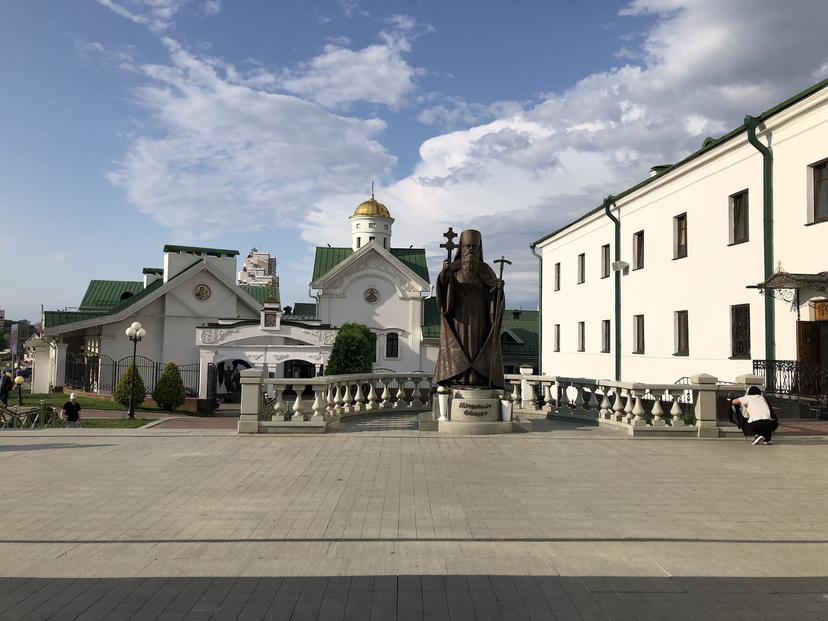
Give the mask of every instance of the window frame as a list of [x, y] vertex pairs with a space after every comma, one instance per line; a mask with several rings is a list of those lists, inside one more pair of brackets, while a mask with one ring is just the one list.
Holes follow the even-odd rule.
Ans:
[[[730, 305], [730, 326], [731, 354], [729, 359], [734, 360], [751, 360], [751, 324], [750, 303], [744, 304]], [[736, 327], [736, 318], [737, 309], [746, 309], [746, 315], [747, 319], [746, 328], [746, 334], [743, 340], [747, 350], [737, 352], [736, 347], [738, 343], [737, 335], [735, 331]]]
[[631, 353], [639, 355], [645, 354], [645, 334], [644, 315], [642, 314], [633, 315], [634, 324], [633, 327], [633, 343], [634, 349]]
[[[728, 197], [729, 205], [729, 246], [750, 242], [750, 229], [749, 190], [745, 189], [732, 194]], [[737, 199], [741, 199], [744, 196], [744, 204], [740, 206], [744, 211], [744, 216], [745, 222], [744, 229], [744, 238], [737, 238], [736, 221], [736, 215]]]
[[[384, 336], [386, 336], [385, 343], [385, 358], [391, 360], [399, 360], [401, 356], [400, 355], [400, 337], [399, 333], [395, 332], [389, 332]], [[389, 344], [393, 337], [395, 337], [396, 345], [396, 355], [393, 356], [389, 354]]]
[[639, 270], [644, 268], [644, 229], [633, 233], [633, 261], [632, 270], [634, 271]]
[[818, 216], [818, 200], [819, 196], [818, 185], [816, 177], [816, 173], [820, 169], [824, 170], [824, 177], [828, 184], [828, 158], [809, 165], [810, 171], [809, 192], [808, 224], [815, 224], [828, 221], [828, 213], [824, 216]]
[[579, 321], [577, 329], [578, 339], [578, 352], [585, 352], [585, 321]]
[[[674, 216], [673, 221], [673, 259], [676, 260], [686, 258], [688, 255], [688, 233], [687, 212]], [[680, 223], [683, 223], [684, 242], [683, 247], [680, 243]]]
[[602, 262], [601, 267], [601, 278], [608, 278], [611, 273], [611, 263], [610, 244], [606, 244], [602, 246], [601, 253]]
[[[689, 356], [689, 314], [687, 310], [674, 311], [674, 356]], [[684, 330], [684, 334], [682, 336], [682, 326]]]
[[554, 276], [554, 291], [560, 291], [561, 279], [560, 277], [561, 273], [561, 262], [555, 263], [553, 272]]
[[611, 320], [606, 319], [601, 321], [602, 337], [602, 346], [601, 353], [611, 353]]
[[561, 324], [554, 324], [553, 333], [553, 352], [560, 352], [561, 340], [560, 335], [561, 337]]
[[585, 275], [586, 271], [585, 264], [585, 253], [580, 253], [578, 256], [578, 260], [577, 264], [578, 268], [577, 275], [577, 284], [583, 284], [585, 281]]

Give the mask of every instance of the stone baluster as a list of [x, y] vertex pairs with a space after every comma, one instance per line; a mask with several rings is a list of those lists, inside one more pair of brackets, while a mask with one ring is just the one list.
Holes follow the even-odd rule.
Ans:
[[315, 397], [312, 407], [313, 413], [312, 420], [317, 421], [324, 420], [324, 387], [314, 387]]
[[355, 396], [354, 411], [358, 412], [365, 410], [365, 397], [363, 393], [363, 388], [362, 383], [358, 382], [355, 385]]
[[569, 385], [575, 390], [575, 397], [570, 399], [570, 408], [572, 413], [575, 414], [580, 410], [584, 411], [584, 402], [582, 394], [583, 387], [574, 384]]
[[293, 415], [291, 420], [300, 422], [304, 421], [304, 414], [302, 413], [301, 396], [301, 389], [297, 387], [296, 390], [296, 398], [292, 407]]
[[380, 380], [383, 388], [381, 395], [381, 408], [388, 408], [392, 406], [391, 399], [391, 395], [389, 389], [390, 380]]
[[653, 405], [651, 412], [653, 417], [652, 424], [655, 427], [661, 427], [667, 425], [662, 417], [663, 415], [663, 410], [661, 404], [661, 394], [654, 394], [655, 399]]
[[335, 405], [333, 387], [331, 384], [328, 384], [325, 396], [326, 408], [327, 413], [329, 418], [334, 415]]
[[536, 387], [537, 383], [529, 380], [525, 380], [525, 387], [523, 387], [522, 391], [521, 407], [525, 409], [534, 410], [538, 409], [538, 405], [536, 395]]
[[634, 415], [633, 416], [634, 391], [630, 390], [626, 390], [626, 403], [624, 409], [625, 415], [624, 420], [627, 424], [631, 424], [633, 419]]
[[343, 402], [343, 412], [353, 412], [352, 401], [351, 386], [350, 382], [346, 382], [344, 387]]
[[632, 412], [633, 416], [632, 425], [635, 426], [646, 426], [646, 418], [644, 417], [645, 411], [642, 405], [641, 400], [641, 395], [637, 395], [634, 397], [635, 401], [634, 406]]
[[552, 410], [552, 387], [551, 383], [542, 381], [541, 385], [542, 387], [544, 404], [542, 408], [543, 411], [548, 412]]
[[367, 409], [377, 409], [379, 406], [377, 394], [375, 388], [375, 381], [371, 380], [369, 383], [369, 391], [367, 399]]
[[624, 408], [622, 400], [621, 390], [617, 388], [613, 388], [613, 394], [614, 396], [612, 408], [612, 416], [611, 420], [618, 422], [620, 422], [623, 420], [624, 416], [623, 412]]
[[671, 393], [668, 393], [672, 400], [672, 406], [670, 410], [671, 420], [672, 426], [682, 426], [685, 424], [682, 418], [682, 410], [678, 399], [679, 399], [678, 395], [675, 395]]
[[[421, 380], [418, 378], [413, 378], [412, 404], [411, 402], [412, 407], [422, 407], [424, 404], [422, 397], [421, 384]], [[426, 396], [426, 403], [428, 399]]]
[[277, 413], [271, 416], [271, 420], [278, 420], [277, 417], [281, 417], [281, 420], [285, 420], [285, 405], [283, 401], [283, 387], [276, 384], [273, 388], [275, 399], [273, 405], [273, 410]]
[[602, 419], [609, 420], [611, 417], [611, 403], [608, 396], [609, 389], [605, 387], [602, 387], [602, 391], [603, 395], [599, 408], [599, 417]]
[[333, 399], [334, 408], [337, 412], [342, 413], [341, 397], [340, 386], [338, 383], [334, 385], [332, 400]]
[[394, 382], [396, 390], [392, 407], [396, 409], [399, 408], [403, 408], [407, 407], [407, 402], [405, 398], [405, 385], [408, 378], [396, 378]]

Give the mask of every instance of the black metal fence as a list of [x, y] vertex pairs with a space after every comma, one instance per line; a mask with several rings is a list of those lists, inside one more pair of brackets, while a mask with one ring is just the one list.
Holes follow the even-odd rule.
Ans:
[[[106, 355], [75, 354], [67, 353], [64, 386], [86, 392], [95, 392], [101, 394], [111, 394], [132, 363], [132, 356], [127, 356], [117, 361]], [[143, 356], [135, 356], [136, 371], [140, 376], [148, 394], [153, 392], [166, 363], [157, 362]], [[199, 363], [193, 363], [178, 366], [188, 396], [196, 396], [198, 392], [199, 374]]]
[[766, 392], [774, 395], [797, 399], [804, 398], [813, 399], [824, 403], [828, 403], [828, 370], [817, 364], [794, 360], [760, 360], [753, 360], [753, 373], [765, 378]]

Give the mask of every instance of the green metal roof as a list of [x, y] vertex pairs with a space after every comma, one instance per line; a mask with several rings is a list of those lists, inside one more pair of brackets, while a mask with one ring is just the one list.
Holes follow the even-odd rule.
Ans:
[[108, 311], [107, 315], [114, 315], [131, 306], [147, 296], [164, 285], [163, 280], [156, 280], [145, 288], [131, 297], [126, 299]]
[[105, 312], [91, 312], [69, 311], [44, 311], [44, 328], [50, 328], [62, 325], [96, 318], [108, 314]]
[[[701, 149], [692, 153], [680, 161], [670, 166], [659, 166], [660, 171], [656, 174], [612, 197], [615, 200], [625, 197], [631, 194], [707, 152], [711, 149], [732, 139], [746, 131], [746, 126], [744, 123], [737, 128], [719, 138], [708, 137], [704, 141]], [[806, 89], [755, 117], [758, 123], [762, 122], [782, 111], [814, 94], [828, 86], [828, 78]], [[530, 248], [534, 247], [598, 212], [604, 210], [603, 203], [579, 218], [531, 243]]]
[[422, 330], [423, 338], [428, 338], [437, 339], [440, 335], [440, 315], [437, 305], [437, 301], [435, 297], [430, 297], [423, 300], [423, 323]]
[[539, 352], [539, 311], [511, 310], [506, 309], [504, 313], [502, 326], [504, 330], [508, 329], [523, 342], [518, 344], [507, 334], [502, 334], [501, 339], [502, 354], [512, 356], [521, 355], [538, 358]]
[[270, 285], [239, 285], [239, 287], [256, 300], [260, 304], [264, 305], [264, 304], [272, 295], [280, 304], [280, 292], [278, 288]]
[[92, 280], [89, 285], [79, 307], [80, 312], [93, 312], [106, 311], [120, 304], [123, 300], [136, 294], [143, 290], [143, 281], [126, 281]]
[[[315, 257], [312, 281], [316, 281], [354, 253], [351, 247], [317, 247]], [[420, 248], [390, 248], [391, 254], [424, 280], [430, 283], [428, 268], [424, 249]]]
[[163, 268], [154, 268], [144, 267], [142, 271], [142, 273], [146, 275], [150, 274], [155, 275], [163, 275], [164, 271]]
[[199, 247], [183, 246], [168, 244], [164, 246], [163, 252], [189, 253], [196, 254], [204, 254], [212, 256], [236, 256], [240, 253], [236, 250]]
[[316, 303], [295, 303], [292, 308], [292, 313], [286, 316], [286, 318], [299, 321], [307, 321], [316, 319]]
[[[523, 343], [517, 343], [507, 334], [501, 334], [502, 354], [511, 356], [522, 355], [529, 357], [537, 357], [539, 353], [539, 311], [532, 311], [509, 309], [504, 311], [502, 328], [511, 330]], [[440, 335], [440, 317], [435, 296], [423, 300], [424, 308], [424, 319], [422, 329], [424, 339], [438, 339]]]

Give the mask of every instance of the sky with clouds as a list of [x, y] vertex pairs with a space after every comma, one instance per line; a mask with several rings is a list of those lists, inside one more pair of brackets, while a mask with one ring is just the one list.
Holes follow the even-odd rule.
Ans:
[[350, 245], [348, 217], [376, 182], [376, 195], [395, 216], [394, 245], [425, 246], [433, 269], [440, 267], [440, 235], [448, 227], [482, 229], [489, 261], [502, 253], [514, 261], [506, 277], [509, 306], [535, 307], [538, 269], [527, 245], [597, 205], [603, 196], [621, 191], [646, 177], [651, 165], [670, 163], [699, 148], [705, 137], [719, 135], [828, 75], [828, 49], [823, 41], [828, 5], [824, 0], [598, 0], [588, 3], [533, 0], [503, 1], [232, 0], [8, 0], [0, 18], [0, 118], [4, 139], [0, 146], [0, 305], [10, 318], [38, 319], [41, 303], [48, 309], [77, 306], [90, 278], [139, 280], [142, 267], [160, 266], [164, 243], [269, 250], [279, 261], [283, 304], [307, 300], [314, 245]]

